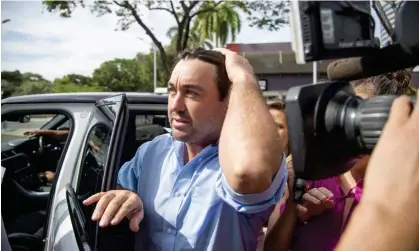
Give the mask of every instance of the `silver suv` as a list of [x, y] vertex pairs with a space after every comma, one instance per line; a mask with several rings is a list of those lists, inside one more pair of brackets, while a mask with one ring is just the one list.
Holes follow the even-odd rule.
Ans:
[[5, 171], [2, 180], [2, 216], [9, 241], [13, 250], [32, 251], [45, 250], [98, 250], [102, 251], [113, 250], [134, 250], [134, 234], [130, 231], [127, 221], [115, 226], [102, 229], [91, 218], [94, 206], [88, 207], [82, 205], [82, 201], [93, 194], [115, 188], [117, 173], [122, 164], [132, 158], [141, 144], [167, 132], [168, 125], [167, 114], [167, 95], [136, 93], [117, 94], [113, 93], [75, 93], [73, 94], [48, 94], [13, 97], [2, 100], [1, 106], [2, 122], [2, 136], [1, 161]]

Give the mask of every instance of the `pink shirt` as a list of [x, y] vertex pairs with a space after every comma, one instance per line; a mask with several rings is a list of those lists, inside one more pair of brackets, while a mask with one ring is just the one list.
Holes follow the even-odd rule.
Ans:
[[[310, 218], [308, 221], [304, 223], [297, 221], [291, 246], [291, 251], [304, 251], [308, 250], [323, 251], [332, 251], [336, 246], [343, 231], [344, 231], [354, 209], [358, 204], [362, 194], [363, 184], [363, 180], [360, 180], [355, 187], [345, 194], [340, 187], [336, 177], [315, 181], [309, 189], [323, 187], [331, 191], [334, 195], [335, 207], [326, 211], [321, 215]], [[346, 218], [345, 222], [343, 222], [345, 199], [353, 196], [354, 200]], [[284, 209], [281, 206], [281, 211]]]

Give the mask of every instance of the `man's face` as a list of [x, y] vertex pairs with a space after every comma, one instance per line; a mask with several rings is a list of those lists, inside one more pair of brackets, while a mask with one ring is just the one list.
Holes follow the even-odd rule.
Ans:
[[285, 151], [289, 150], [288, 149], [288, 137], [287, 122], [285, 114], [283, 111], [280, 111], [276, 109], [271, 109], [269, 110], [272, 116], [277, 127], [277, 130], [283, 144], [284, 150]]
[[175, 67], [170, 78], [169, 83], [168, 117], [172, 128], [172, 134], [175, 139], [192, 144], [208, 144], [218, 139], [220, 135], [222, 124], [224, 120], [227, 105], [225, 101], [220, 101], [218, 88], [216, 82], [216, 67], [210, 64], [197, 59], [181, 60]]

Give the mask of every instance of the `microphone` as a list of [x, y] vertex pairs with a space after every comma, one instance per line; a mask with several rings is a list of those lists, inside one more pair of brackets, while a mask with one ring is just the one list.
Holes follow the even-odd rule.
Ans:
[[336, 81], [349, 81], [366, 78], [379, 75], [385, 73], [392, 72], [403, 69], [413, 67], [419, 64], [419, 57], [415, 57], [407, 51], [399, 44], [393, 44], [360, 57], [358, 57], [341, 59], [333, 62], [328, 65], [327, 72], [329, 80]]

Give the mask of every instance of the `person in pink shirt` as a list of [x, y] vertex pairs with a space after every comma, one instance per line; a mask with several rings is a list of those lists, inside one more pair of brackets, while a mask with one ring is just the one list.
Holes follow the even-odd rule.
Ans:
[[[284, 154], [289, 157], [289, 149], [288, 130], [285, 109], [285, 101], [278, 98], [277, 98], [267, 101], [268, 109], [277, 127], [277, 130], [283, 144]], [[258, 246], [256, 251], [262, 251], [266, 232], [266, 226], [260, 232], [258, 240]], [[286, 189], [285, 194], [282, 200], [288, 196], [288, 192]]]
[[[267, 233], [264, 244], [264, 251], [290, 250], [295, 251], [311, 250], [320, 251], [330, 251], [334, 249], [339, 241], [341, 235], [345, 229], [354, 209], [358, 204], [362, 196], [363, 184], [363, 179], [369, 159], [368, 155], [360, 156], [345, 164], [350, 166], [351, 170], [346, 173], [339, 176], [307, 183], [307, 191], [303, 196], [303, 202], [300, 204], [294, 204], [292, 191], [293, 183], [293, 174], [291, 157], [288, 158], [288, 196], [283, 204], [278, 204], [269, 221]], [[410, 74], [406, 71], [398, 71], [396, 72], [351, 82], [351, 84], [357, 95], [362, 98], [366, 98], [378, 95], [390, 94], [401, 95], [410, 90]]]

